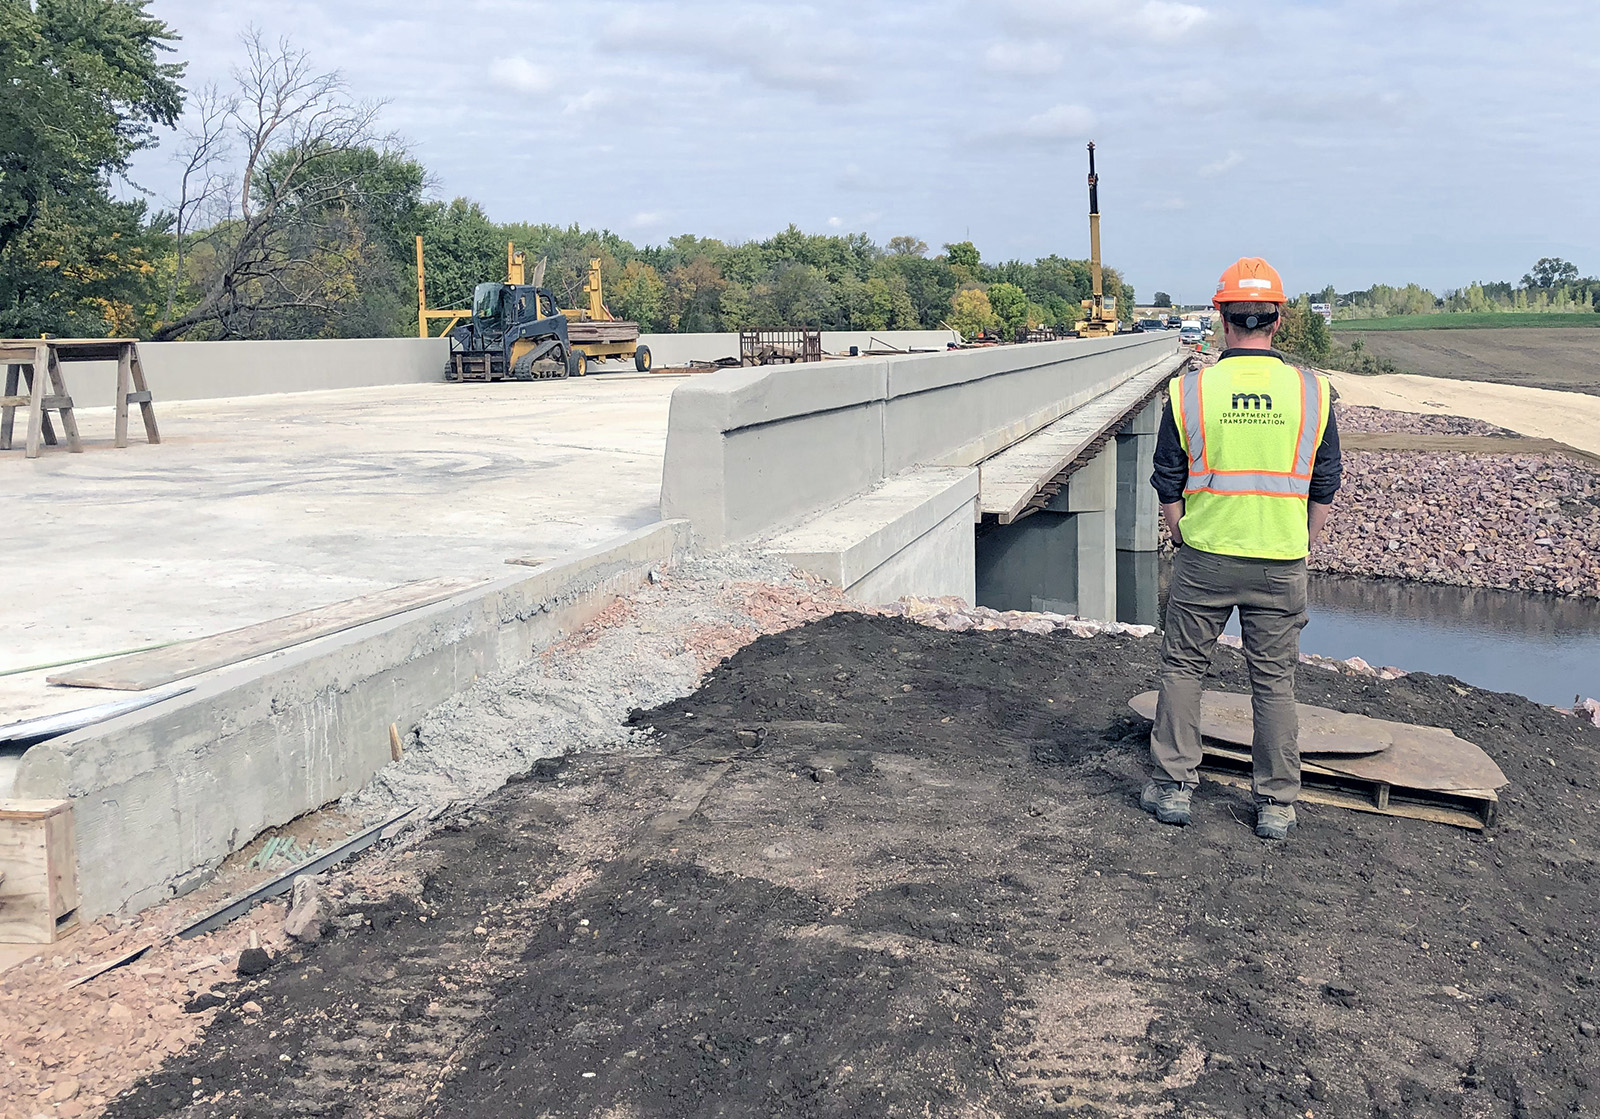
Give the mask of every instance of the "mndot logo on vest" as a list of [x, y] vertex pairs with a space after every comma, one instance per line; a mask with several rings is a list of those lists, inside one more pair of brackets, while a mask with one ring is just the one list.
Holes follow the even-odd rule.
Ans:
[[1254, 352], [1229, 355], [1210, 368], [1189, 371], [1169, 384], [1173, 413], [1190, 467], [1184, 492], [1185, 508], [1179, 527], [1186, 546], [1213, 553], [1262, 559], [1293, 560], [1309, 554], [1307, 507], [1314, 459], [1328, 422], [1332, 391], [1324, 377], [1288, 364], [1271, 352]]
[[1231, 398], [1230, 411], [1222, 417], [1222, 423], [1242, 423], [1287, 425], [1287, 420], [1283, 415], [1273, 409], [1271, 394], [1252, 392], [1234, 392]]

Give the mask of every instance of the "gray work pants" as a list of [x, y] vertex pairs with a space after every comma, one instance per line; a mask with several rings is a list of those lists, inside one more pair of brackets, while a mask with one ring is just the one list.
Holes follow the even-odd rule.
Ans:
[[1155, 777], [1190, 784], [1198, 782], [1196, 770], [1202, 759], [1200, 726], [1202, 681], [1219, 637], [1235, 606], [1239, 609], [1243, 647], [1252, 685], [1254, 794], [1257, 800], [1291, 805], [1299, 795], [1301, 781], [1294, 679], [1298, 660], [1300, 631], [1306, 623], [1307, 573], [1305, 561], [1275, 561], [1228, 556], [1182, 547], [1176, 553], [1165, 625], [1159, 699], [1150, 745]]

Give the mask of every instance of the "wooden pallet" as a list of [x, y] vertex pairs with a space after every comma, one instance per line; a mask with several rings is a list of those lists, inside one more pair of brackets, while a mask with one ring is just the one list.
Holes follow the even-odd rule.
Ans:
[[[1302, 801], [1353, 810], [1440, 823], [1480, 831], [1495, 823], [1499, 798], [1493, 790], [1440, 790], [1417, 789], [1337, 772], [1302, 758]], [[1231, 749], [1206, 740], [1200, 773], [1206, 778], [1231, 787], [1251, 789], [1252, 758], [1249, 752]]]

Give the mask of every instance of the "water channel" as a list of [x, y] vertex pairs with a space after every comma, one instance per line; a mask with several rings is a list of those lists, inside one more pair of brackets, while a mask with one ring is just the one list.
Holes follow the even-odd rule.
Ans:
[[[1565, 598], [1551, 595], [1418, 584], [1386, 579], [1313, 576], [1310, 584], [1311, 618], [1302, 635], [1301, 650], [1342, 659], [1357, 655], [1375, 666], [1392, 665], [1411, 671], [1447, 674], [1484, 689], [1515, 693], [1545, 704], [1570, 706], [1575, 695], [1600, 698], [1600, 600]], [[1118, 620], [1159, 625], [1171, 566], [1153, 553], [1118, 552]], [[1000, 602], [988, 602], [980, 581], [980, 604], [1000, 606]], [[1226, 632], [1239, 634], [1236, 616]], [[980, 569], [986, 542], [979, 538]]]

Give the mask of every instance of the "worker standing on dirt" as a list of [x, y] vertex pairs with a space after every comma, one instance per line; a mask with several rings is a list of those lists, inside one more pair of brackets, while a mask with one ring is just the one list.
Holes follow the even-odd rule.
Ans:
[[1328, 379], [1292, 365], [1272, 345], [1286, 298], [1279, 274], [1260, 258], [1242, 258], [1222, 274], [1213, 303], [1222, 318], [1226, 348], [1214, 367], [1192, 369], [1171, 381], [1157, 442], [1152, 480], [1176, 551], [1166, 618], [1158, 705], [1151, 740], [1153, 775], [1141, 794], [1141, 806], [1166, 824], [1187, 825], [1201, 757], [1201, 686], [1217, 642], [1234, 608], [1238, 609], [1253, 698], [1253, 787], [1257, 836], [1282, 840], [1295, 824], [1294, 804], [1301, 786], [1294, 679], [1299, 657], [1299, 634], [1307, 620], [1307, 555], [1324, 528], [1341, 478], [1341, 461]]

